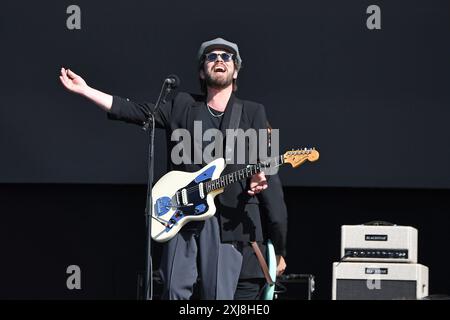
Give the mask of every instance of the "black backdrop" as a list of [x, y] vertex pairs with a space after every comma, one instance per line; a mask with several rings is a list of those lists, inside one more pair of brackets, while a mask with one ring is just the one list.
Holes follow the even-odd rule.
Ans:
[[[217, 6], [208, 1], [131, 1], [122, 2], [100, 1], [77, 1], [81, 11], [81, 30], [67, 30], [66, 23], [68, 1], [2, 2], [1, 18], [2, 60], [0, 127], [0, 147], [3, 151], [0, 164], [0, 182], [63, 183], [145, 183], [145, 134], [137, 127], [107, 121], [103, 113], [87, 101], [64, 91], [59, 83], [58, 74], [61, 66], [69, 67], [83, 76], [92, 87], [138, 100], [155, 100], [163, 79], [170, 73], [177, 73], [182, 80], [182, 90], [197, 91], [196, 53], [201, 42], [220, 35], [240, 44], [244, 65], [240, 78], [239, 96], [264, 103], [272, 126], [280, 129], [282, 150], [305, 146], [316, 146], [321, 152], [321, 162], [306, 170], [283, 170], [281, 176], [286, 185], [300, 186], [413, 187], [446, 188], [450, 187], [450, 153], [447, 147], [450, 92], [450, 45], [448, 40], [450, 32], [450, 3], [446, 1], [380, 1], [382, 30], [368, 30], [366, 26], [366, 10], [372, 1], [233, 1]], [[165, 157], [156, 168], [159, 176], [165, 169]], [[156, 150], [164, 151], [164, 144], [160, 141]]]
[[[288, 272], [316, 274], [318, 286], [317, 297], [327, 300], [331, 295], [331, 263], [339, 257], [339, 226], [379, 219], [418, 227], [420, 241], [419, 260], [430, 267], [431, 293], [450, 293], [450, 283], [445, 271], [448, 259], [436, 250], [450, 243], [448, 190], [450, 183], [448, 136], [450, 65], [450, 3], [446, 1], [280, 1], [272, 2], [231, 0], [225, 3], [205, 1], [129, 1], [118, 3], [107, 1], [37, 1], [3, 1], [0, 13], [1, 57], [0, 98], [0, 195], [2, 260], [0, 298], [135, 298], [136, 275], [142, 268], [146, 165], [146, 136], [138, 127], [106, 120], [105, 114], [87, 101], [64, 91], [58, 80], [60, 66], [69, 67], [83, 76], [92, 87], [138, 100], [155, 100], [162, 80], [170, 73], [179, 74], [185, 91], [198, 91], [195, 56], [201, 41], [221, 36], [239, 43], [245, 65], [239, 77], [239, 96], [264, 103], [273, 126], [280, 129], [281, 147], [316, 146], [321, 152], [320, 162], [296, 170], [282, 169], [281, 175], [285, 188], [290, 220], [288, 258]], [[80, 265], [83, 272], [83, 290], [67, 291], [65, 268], [72, 264]], [[73, 3], [81, 7], [81, 30], [67, 30], [65, 9]], [[372, 4], [380, 5], [382, 30], [366, 29], [366, 8]], [[157, 177], [164, 172], [166, 160], [163, 133], [157, 132]]]

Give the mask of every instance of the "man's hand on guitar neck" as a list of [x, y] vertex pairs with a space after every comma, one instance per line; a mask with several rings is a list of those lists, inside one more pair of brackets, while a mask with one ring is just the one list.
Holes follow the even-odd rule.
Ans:
[[266, 189], [267, 189], [268, 185], [267, 180], [264, 173], [262, 172], [256, 174], [251, 177], [250, 186], [250, 190], [248, 190], [248, 194], [252, 196], [256, 195], [257, 194]]

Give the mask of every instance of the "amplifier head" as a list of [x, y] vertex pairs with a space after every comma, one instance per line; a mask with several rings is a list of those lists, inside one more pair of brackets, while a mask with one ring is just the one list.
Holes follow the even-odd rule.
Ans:
[[394, 262], [417, 263], [417, 248], [418, 240], [417, 229], [409, 226], [400, 226], [394, 225], [390, 226], [382, 225], [345, 225], [341, 227], [341, 257], [345, 261], [369, 261]]

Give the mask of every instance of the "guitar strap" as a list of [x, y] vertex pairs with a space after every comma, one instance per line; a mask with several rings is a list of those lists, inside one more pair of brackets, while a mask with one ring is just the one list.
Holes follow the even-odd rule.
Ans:
[[265, 277], [266, 281], [269, 285], [274, 285], [274, 282], [269, 273], [269, 269], [264, 257], [257, 243], [258, 242], [252, 241], [254, 242], [250, 242], [259, 262], [260, 265]]
[[[230, 120], [227, 129], [230, 129], [235, 130], [239, 128], [239, 125], [242, 113], [243, 108], [243, 104], [240, 100], [236, 98], [233, 104], [233, 107], [231, 111]], [[231, 160], [233, 159], [228, 159], [228, 151], [232, 151], [227, 149], [229, 148], [228, 143], [225, 146], [225, 158], [227, 162]], [[236, 142], [237, 137], [238, 136], [234, 135], [233, 144], [237, 143]], [[244, 189], [246, 187], [245, 186], [242, 181], [238, 181]], [[235, 155], [230, 155], [233, 156]]]
[[228, 129], [234, 129], [234, 130], [238, 129], [240, 121], [243, 108], [243, 106], [242, 102], [236, 99], [234, 103], [232, 111], [231, 110], [230, 120], [229, 124]]

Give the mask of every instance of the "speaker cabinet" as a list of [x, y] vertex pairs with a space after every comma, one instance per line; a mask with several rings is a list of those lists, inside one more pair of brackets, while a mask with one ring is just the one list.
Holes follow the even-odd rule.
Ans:
[[418, 264], [384, 263], [354, 262], [333, 263], [333, 276], [332, 299], [335, 300], [412, 300], [421, 299], [428, 296], [428, 267]]
[[276, 292], [275, 298], [279, 300], [312, 300], [313, 293], [315, 289], [315, 279], [314, 275], [310, 274], [288, 274], [277, 277], [275, 292]]

